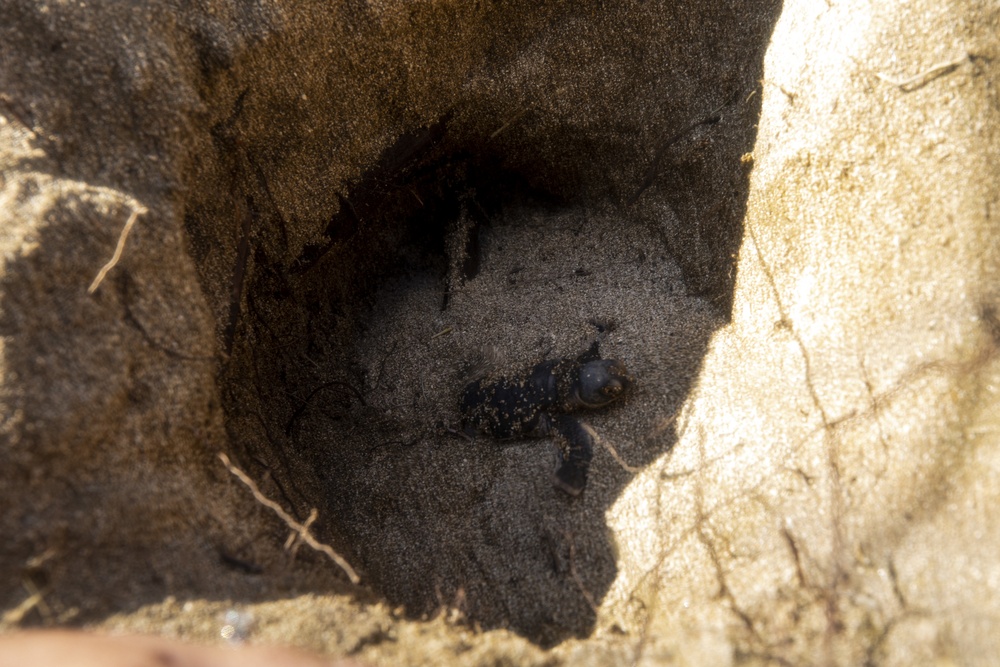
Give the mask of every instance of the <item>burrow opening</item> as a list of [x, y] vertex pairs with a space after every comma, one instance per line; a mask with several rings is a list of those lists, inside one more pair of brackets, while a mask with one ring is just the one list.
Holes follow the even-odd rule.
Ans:
[[[228, 427], [239, 458], [302, 518], [318, 508], [317, 532], [345, 556], [380, 595], [418, 619], [447, 610], [483, 628], [508, 627], [544, 646], [591, 633], [599, 602], [616, 575], [615, 550], [602, 517], [624, 486], [643, 466], [671, 449], [676, 414], [694, 379], [710, 335], [725, 320], [724, 310], [693, 281], [669, 243], [670, 228], [681, 224], [668, 206], [638, 216], [572, 192], [565, 174], [547, 181], [540, 173], [509, 168], [498, 154], [448, 144], [446, 120], [399, 139], [342, 200], [321, 244], [309, 246], [291, 262], [259, 246], [248, 253], [244, 303], [231, 331], [232, 351], [223, 387]], [[602, 354], [622, 359], [639, 378], [639, 388], [622, 404], [584, 417], [605, 446], [597, 451], [584, 496], [572, 499], [550, 485], [556, 450], [549, 439], [496, 442], [483, 435], [471, 442], [458, 435], [458, 398], [467, 364], [489, 349], [511, 369], [526, 368], [546, 358], [577, 355], [594, 338], [594, 321], [616, 323], [602, 342]], [[257, 226], [267, 229], [266, 207], [251, 203]], [[710, 132], [717, 118], [699, 127]]]

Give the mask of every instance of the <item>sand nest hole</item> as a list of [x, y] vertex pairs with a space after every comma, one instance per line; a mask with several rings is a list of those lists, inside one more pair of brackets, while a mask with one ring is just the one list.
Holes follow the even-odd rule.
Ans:
[[[493, 175], [496, 188], [456, 187], [457, 197], [430, 202], [413, 191], [410, 219], [372, 231], [360, 230], [316, 256], [307, 271], [287, 274], [278, 290], [276, 272], [259, 271], [248, 284], [248, 321], [235, 347], [233, 367], [254, 371], [256, 381], [231, 373], [227, 387], [229, 426], [247, 446], [247, 459], [264, 464], [278, 495], [305, 513], [318, 508], [317, 534], [333, 544], [375, 590], [417, 618], [450, 607], [481, 628], [508, 627], [545, 646], [592, 631], [597, 605], [616, 575], [615, 554], [602, 515], [637, 470], [669, 450], [674, 440], [673, 419], [692, 384], [710, 336], [723, 320], [718, 308], [691, 292], [663, 237], [669, 220], [660, 225], [632, 221], [617, 208], [574, 205], [520, 187], [517, 178]], [[459, 425], [458, 401], [467, 365], [491, 349], [505, 368], [526, 368], [545, 359], [580, 354], [596, 334], [594, 320], [615, 323], [600, 345], [603, 356], [620, 358], [638, 378], [638, 388], [622, 403], [586, 417], [600, 438], [586, 492], [574, 500], [551, 487], [555, 445], [546, 439], [497, 442], [483, 435], [470, 442], [451, 431]]]

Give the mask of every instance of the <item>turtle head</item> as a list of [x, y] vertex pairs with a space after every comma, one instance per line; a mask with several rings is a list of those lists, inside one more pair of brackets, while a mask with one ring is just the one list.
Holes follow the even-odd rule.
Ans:
[[615, 359], [600, 359], [583, 363], [580, 368], [578, 380], [574, 385], [571, 401], [575, 407], [579, 407], [593, 409], [603, 407], [621, 398], [635, 383], [635, 378], [630, 375], [622, 362]]

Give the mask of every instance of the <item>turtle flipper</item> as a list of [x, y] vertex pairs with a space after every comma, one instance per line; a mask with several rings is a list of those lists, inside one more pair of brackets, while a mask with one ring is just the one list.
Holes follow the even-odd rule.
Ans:
[[578, 496], [586, 486], [589, 465], [593, 455], [594, 433], [587, 424], [572, 417], [564, 415], [552, 420], [552, 425], [560, 445], [559, 449], [560, 463], [554, 474], [553, 481], [554, 486], [572, 496]]

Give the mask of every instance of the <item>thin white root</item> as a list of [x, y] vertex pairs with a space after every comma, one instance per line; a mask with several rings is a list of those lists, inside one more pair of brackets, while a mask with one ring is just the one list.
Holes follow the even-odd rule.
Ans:
[[139, 216], [148, 212], [148, 209], [140, 204], [134, 203], [131, 213], [124, 226], [120, 234], [115, 251], [111, 260], [102, 267], [88, 289], [88, 294], [93, 294], [102, 282], [107, 274], [119, 261], [123, 251], [126, 240], [131, 230]]
[[595, 440], [608, 451], [618, 464], [626, 471], [632, 474], [638, 473], [643, 469], [640, 467], [635, 467], [627, 464], [612, 445], [599, 436], [589, 425], [584, 424], [584, 426]]
[[315, 550], [325, 554], [344, 571], [352, 583], [356, 584], [360, 583], [360, 577], [344, 558], [339, 555], [329, 546], [320, 542], [309, 533], [309, 528], [316, 518], [317, 512], [313, 509], [306, 524], [301, 524], [294, 519], [279, 505], [265, 496], [250, 477], [232, 463], [226, 454], [219, 452], [218, 457], [230, 472], [249, 488], [254, 497], [259, 503], [272, 510], [293, 532], [286, 544], [286, 548], [292, 548], [292, 537], [297, 538]]
[[920, 73], [912, 77], [902, 80], [895, 79], [880, 73], [875, 73], [875, 76], [881, 80], [897, 87], [904, 92], [909, 92], [919, 89], [939, 77], [951, 72], [964, 62], [970, 59], [970, 55], [967, 53], [960, 57], [946, 62], [939, 63]]

